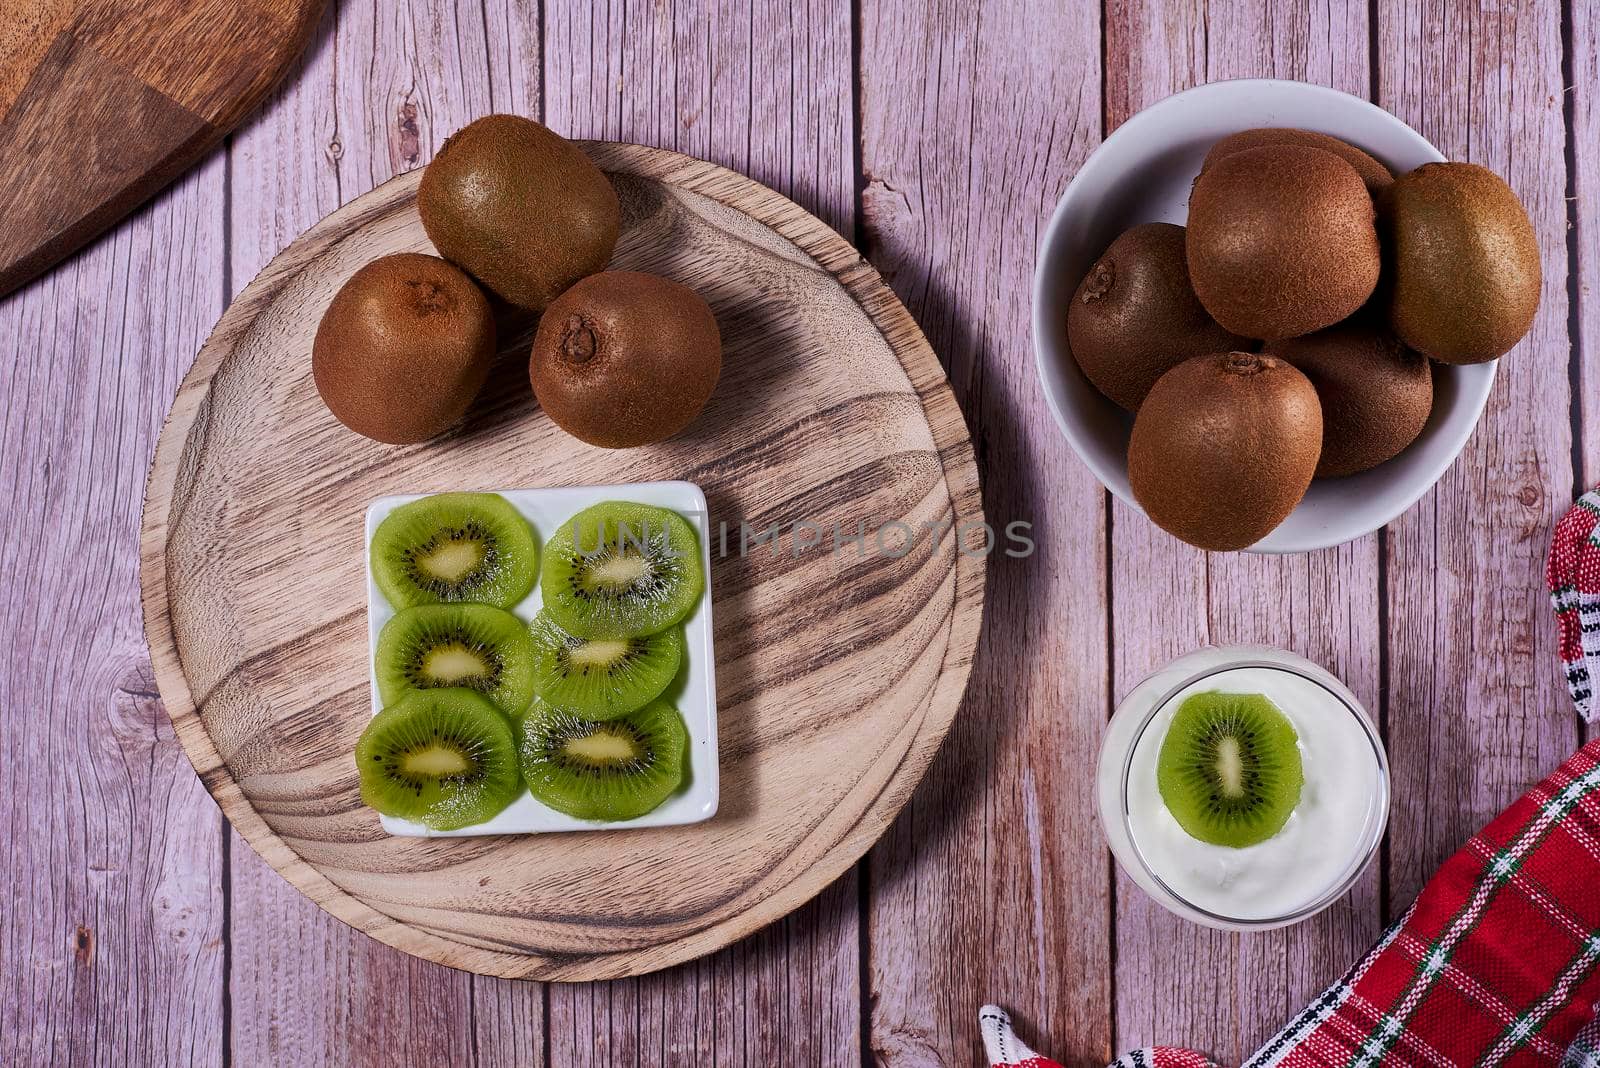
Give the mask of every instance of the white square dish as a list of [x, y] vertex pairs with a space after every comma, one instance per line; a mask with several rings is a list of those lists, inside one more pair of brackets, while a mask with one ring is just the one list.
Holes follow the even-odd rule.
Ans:
[[[712, 641], [709, 519], [705, 496], [697, 485], [683, 480], [622, 485], [493, 490], [519, 510], [534, 528], [541, 554], [559, 525], [589, 506], [611, 500], [632, 501], [670, 509], [684, 516], [698, 531], [706, 582], [699, 604], [685, 621], [685, 667], [664, 694], [682, 713], [690, 738], [690, 778], [686, 786], [650, 813], [632, 820], [609, 822], [581, 820], [543, 806], [526, 791], [490, 821], [453, 831], [437, 831], [407, 820], [382, 815], [382, 826], [391, 836], [446, 837], [622, 829], [690, 824], [708, 820], [718, 812], [719, 786], [715, 674]], [[366, 511], [365, 546], [369, 634], [368, 660], [371, 715], [382, 710], [373, 668], [379, 632], [395, 613], [372, 578], [370, 549], [375, 529], [394, 508], [432, 494], [388, 495], [372, 502]], [[512, 611], [530, 621], [543, 605], [539, 586]]]

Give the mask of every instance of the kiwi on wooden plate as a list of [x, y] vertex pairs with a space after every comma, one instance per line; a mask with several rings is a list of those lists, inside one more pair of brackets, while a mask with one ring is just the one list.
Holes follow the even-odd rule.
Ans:
[[1195, 693], [1182, 701], [1163, 739], [1157, 762], [1158, 788], [1164, 803], [1179, 825], [1192, 837], [1214, 845], [1243, 848], [1266, 841], [1279, 833], [1300, 801], [1304, 778], [1297, 733], [1288, 718], [1265, 695], [1212, 692]]
[[370, 554], [373, 578], [389, 603], [398, 610], [421, 604], [476, 602], [509, 609], [526, 598], [538, 576], [538, 547], [531, 526], [511, 504], [498, 494], [458, 492], [433, 495], [399, 506], [380, 523], [373, 537]]
[[508, 721], [485, 696], [470, 689], [413, 690], [372, 718], [355, 749], [362, 800], [380, 813], [421, 823], [436, 830], [452, 830], [486, 821], [506, 807], [522, 790], [516, 741]]
[[1235, 352], [1196, 357], [1167, 372], [1152, 389], [1134, 420], [1128, 455], [1128, 474], [1135, 499], [1154, 523], [1193, 546], [1218, 552], [1247, 548], [1276, 528], [1301, 500], [1314, 474], [1322, 447], [1323, 429], [1320, 402], [1309, 379], [1287, 362], [1272, 355]]
[[381, 630], [376, 648], [375, 669], [381, 701], [388, 706], [413, 689], [468, 688], [487, 696], [509, 718], [523, 713], [535, 691], [535, 645], [527, 624], [508, 611], [488, 604], [420, 604], [397, 613]]
[[626, 448], [655, 443], [678, 433], [698, 415], [716, 387], [722, 363], [720, 334], [712, 310], [695, 291], [672, 280], [644, 272], [609, 271], [584, 278], [555, 301], [544, 314], [537, 329], [530, 357], [530, 382], [542, 408], [557, 425], [587, 443], [608, 448]]
[[589, 720], [537, 700], [522, 724], [519, 750], [521, 773], [533, 797], [549, 807], [580, 819], [614, 821], [633, 819], [647, 814], [676, 792], [684, 781], [689, 736], [681, 714], [666, 701], [657, 700], [623, 716], [606, 720]]
[[519, 116], [496, 114], [477, 119], [448, 138], [425, 170], [417, 191], [417, 205], [426, 234], [441, 254], [467, 271], [503, 300], [539, 312], [578, 279], [606, 267], [621, 232], [619, 199], [607, 178], [576, 145], [537, 122]]
[[1336, 154], [1303, 144], [1275, 143], [1233, 151], [1217, 158], [1197, 177], [1191, 193], [1185, 252], [1193, 287], [1202, 305], [1218, 323], [1235, 334], [1269, 341], [1313, 332], [1345, 319], [1369, 300], [1379, 279], [1381, 260], [1373, 202], [1356, 170]]
[[312, 347], [313, 382], [335, 418], [357, 433], [387, 444], [413, 444], [432, 438], [459, 420], [485, 381], [496, 346], [495, 326], [488, 300], [465, 273], [436, 256], [404, 252], [375, 259], [355, 272], [337, 292], [320, 322]]
[[1202, 307], [1191, 285], [1185, 260], [1185, 227], [1164, 223], [1149, 223], [1133, 227], [1116, 238], [1085, 275], [1073, 295], [1066, 315], [1069, 343], [1076, 362], [1093, 385], [1120, 407], [1135, 412], [1159, 376], [1184, 360], [1207, 353], [1247, 347], [1247, 341], [1219, 326]]
[[1469, 163], [1428, 163], [1401, 176], [1378, 198], [1389, 280], [1387, 304], [1390, 324], [1404, 342], [1425, 355], [1450, 364], [1480, 363], [1502, 356], [1528, 332], [1539, 304], [1542, 272], [1536, 234], [1521, 201], [1502, 178], [1485, 168]]
[[633, 637], [585, 639], [564, 630], [547, 611], [541, 611], [531, 625], [533, 688], [544, 701], [590, 719], [608, 719], [629, 713], [658, 697], [677, 674], [684, 658], [685, 642], [681, 627], [672, 627], [654, 634]]
[[1416, 439], [1429, 419], [1433, 398], [1433, 371], [1431, 362], [1402, 343], [1380, 323], [1366, 322], [1359, 317], [1317, 333], [1272, 343], [1270, 353], [1286, 360], [1308, 377], [1320, 401], [1323, 420], [1323, 445], [1316, 471], [1317, 477], [1341, 477], [1369, 469], [1396, 456]]
[[562, 525], [546, 545], [540, 580], [546, 613], [567, 632], [588, 639], [613, 639], [660, 633], [684, 620], [699, 602], [705, 580], [699, 540], [693, 527], [685, 518], [667, 509], [630, 502], [613, 501], [590, 506]]
[[1347, 142], [1323, 133], [1295, 128], [1256, 128], [1238, 132], [1218, 140], [1208, 152], [1202, 165], [1202, 171], [1217, 159], [1236, 151], [1268, 144], [1292, 143], [1323, 149], [1341, 157], [1355, 169], [1373, 197], [1394, 180], [1393, 173], [1382, 163], [1366, 152]]

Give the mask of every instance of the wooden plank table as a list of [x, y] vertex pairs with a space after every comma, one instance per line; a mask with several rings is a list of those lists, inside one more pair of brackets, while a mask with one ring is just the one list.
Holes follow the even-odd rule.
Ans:
[[[1104, 1063], [1115, 1049], [1161, 1040], [1191, 1042], [1235, 1064], [1360, 951], [1468, 834], [1572, 750], [1582, 735], [1562, 689], [1540, 567], [1553, 517], [1600, 471], [1600, 416], [1591, 396], [1598, 311], [1583, 303], [1600, 259], [1593, 214], [1600, 191], [1600, 17], [1586, 7], [1505, 3], [1489, 13], [1438, 0], [1274, 4], [1231, 0], [765, 1], [711, 5], [635, 0], [339, 0], [283, 88], [215, 154], [136, 216], [0, 306], [0, 344], [8, 366], [0, 428], [0, 590], [13, 615], [0, 682], [6, 857], [0, 883], [0, 1064], [960, 1065], [981, 1063], [974, 1009], [987, 998], [1009, 1005], [1026, 1031], [1068, 1064]], [[915, 314], [946, 365], [972, 430], [992, 519], [1032, 521], [1038, 552], [991, 566], [985, 635], [964, 711], [922, 790], [868, 860], [795, 915], [713, 957], [639, 980], [548, 987], [476, 977], [419, 962], [354, 933], [301, 898], [229, 831], [179, 751], [155, 693], [139, 623], [135, 563], [143, 474], [175, 385], [228, 300], [292, 237], [340, 204], [428, 158], [452, 129], [491, 109], [537, 115], [565, 134], [659, 144], [737, 168], [789, 195], [859, 244]], [[1248, 74], [1309, 79], [1377, 100], [1455, 157], [1496, 168], [1525, 199], [1541, 239], [1546, 288], [1532, 336], [1504, 363], [1482, 425], [1439, 487], [1389, 529], [1337, 550], [1287, 558], [1208, 555], [1182, 547], [1105, 494], [1056, 432], [1034, 381], [1027, 322], [1035, 243], [1062, 187], [1102, 137], [1137, 110], [1187, 85]], [[1380, 715], [1394, 770], [1397, 807], [1381, 862], [1336, 908], [1290, 931], [1245, 937], [1203, 931], [1160, 911], [1112, 868], [1092, 816], [1090, 761], [1113, 701], [1162, 660], [1209, 640], [1280, 644], [1325, 663]]]

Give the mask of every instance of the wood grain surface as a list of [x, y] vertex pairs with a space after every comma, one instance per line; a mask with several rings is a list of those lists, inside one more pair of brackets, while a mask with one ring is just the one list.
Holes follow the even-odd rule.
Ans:
[[[311, 381], [307, 354], [328, 300], [354, 271], [382, 254], [431, 250], [415, 208], [418, 171], [398, 177], [329, 216], [275, 257], [229, 308], [184, 380], [160, 439], [147, 492], [140, 575], [157, 682], [185, 749], [229, 820], [278, 871], [324, 908], [375, 938], [437, 963], [510, 978], [597, 979], [646, 973], [719, 948], [806, 903], [865, 852], [902, 805], [946, 733], [966, 684], [981, 616], [983, 520], [969, 438], [940, 367], [909, 315], [849, 244], [792, 203], [739, 174], [671, 152], [607, 142], [585, 142], [622, 199], [623, 231], [611, 266], [660, 273], [689, 285], [711, 303], [723, 335], [725, 371], [712, 400], [690, 430], [662, 445], [638, 450], [594, 450], [561, 431], [532, 402], [526, 379], [527, 324], [504, 318], [500, 370], [461, 427], [424, 446], [396, 450], [358, 437], [332, 419]], [[469, 842], [388, 837], [359, 798], [351, 753], [368, 716], [361, 520], [370, 501], [396, 492], [651, 481], [670, 476], [698, 482], [711, 503], [712, 534], [722, 800], [714, 822], [636, 833], [506, 836]]]
[[71, 253], [190, 167], [257, 105], [304, 48], [326, 0], [37, 0], [8, 6], [0, 35], [0, 200], [9, 206], [8, 226], [0, 230], [0, 297]]
[[[1555, 514], [1600, 472], [1592, 291], [1600, 194], [1595, 16], [1585, 4], [1508, 3], [1485, 14], [1436, 0], [1264, 5], [1253, 0], [733, 4], [337, 0], [289, 80], [226, 150], [87, 252], [0, 305], [0, 339], [11, 356], [0, 463], [11, 483], [0, 585], [18, 611], [0, 689], [0, 731], [15, 758], [3, 808], [15, 859], [0, 881], [15, 906], [0, 925], [0, 1063], [691, 1065], [980, 1065], [974, 998], [1003, 1000], [1042, 1048], [1078, 1066], [1145, 1040], [1180, 1041], [1234, 1058], [1283, 1022], [1285, 1003], [1329, 980], [1482, 818], [1553, 764], [1580, 736], [1562, 692], [1536, 564]], [[991, 522], [1034, 521], [1040, 560], [991, 562], [985, 630], [959, 729], [881, 846], [814, 905], [711, 957], [639, 979], [555, 986], [484, 978], [426, 964], [355, 932], [306, 901], [219, 822], [155, 706], [133, 589], [137, 497], [162, 411], [221, 306], [276, 252], [328, 211], [429, 158], [450, 130], [495, 109], [542, 115], [566, 133], [658, 144], [743, 169], [854, 238], [913, 312], [946, 364], [972, 433]], [[1301, 77], [1371, 97], [1453, 155], [1496, 167], [1531, 206], [1545, 256], [1546, 294], [1533, 336], [1506, 360], [1479, 431], [1440, 487], [1384, 533], [1333, 552], [1278, 562], [1211, 557], [1181, 549], [1099, 492], [1056, 433], [1038, 396], [1020, 317], [1036, 235], [1067, 178], [1105, 133], [1143, 105], [1194, 81], [1243, 75]], [[1164, 653], [1200, 640], [1250, 636], [1299, 650], [1337, 670], [1382, 717], [1395, 772], [1396, 817], [1379, 867], [1335, 915], [1284, 935], [1207, 937], [1159, 917], [1114, 875], [1094, 837], [1087, 768], [1108, 706]], [[1019, 724], [1027, 753], [980, 727], [984, 716]], [[1029, 822], [1030, 787], [1054, 811]]]

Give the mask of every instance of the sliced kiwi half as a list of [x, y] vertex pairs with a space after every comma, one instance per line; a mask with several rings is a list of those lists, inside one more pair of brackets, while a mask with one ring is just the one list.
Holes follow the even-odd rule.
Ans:
[[618, 638], [658, 633], [682, 621], [694, 609], [704, 588], [704, 573], [697, 535], [687, 520], [671, 510], [630, 502], [605, 502], [583, 510], [559, 528], [546, 547], [541, 578], [545, 609], [564, 630], [584, 638]]
[[1304, 780], [1297, 733], [1287, 717], [1265, 695], [1204, 692], [1185, 698], [1175, 714], [1159, 751], [1157, 768], [1158, 788], [1164, 803], [1181, 827], [1192, 837], [1214, 845], [1241, 848], [1267, 841], [1281, 830], [1299, 802]]
[[480, 604], [419, 605], [399, 612], [381, 629], [374, 661], [381, 700], [388, 706], [412, 689], [469, 688], [485, 695], [509, 718], [521, 714], [534, 694], [535, 646], [527, 624], [507, 610]]
[[532, 528], [517, 510], [500, 495], [485, 493], [446, 493], [423, 498], [395, 508], [378, 526], [371, 545], [371, 568], [378, 587], [397, 610], [420, 604], [478, 602], [511, 609], [530, 593], [537, 577], [538, 549]]
[[521, 772], [533, 797], [551, 808], [580, 819], [615, 821], [634, 819], [655, 809], [679, 788], [684, 780], [688, 735], [681, 713], [664, 700], [656, 700], [624, 716], [607, 720], [589, 720], [536, 699], [521, 725], [520, 758]]
[[531, 625], [534, 689], [544, 701], [590, 719], [609, 719], [634, 711], [659, 696], [677, 674], [683, 659], [685, 643], [681, 627], [673, 627], [655, 634], [624, 638], [581, 638], [565, 630], [545, 611], [541, 611]]
[[371, 719], [355, 750], [362, 800], [380, 813], [417, 822], [436, 830], [453, 830], [489, 820], [521, 793], [516, 744], [510, 725], [492, 702], [476, 691], [463, 688], [412, 691]]

